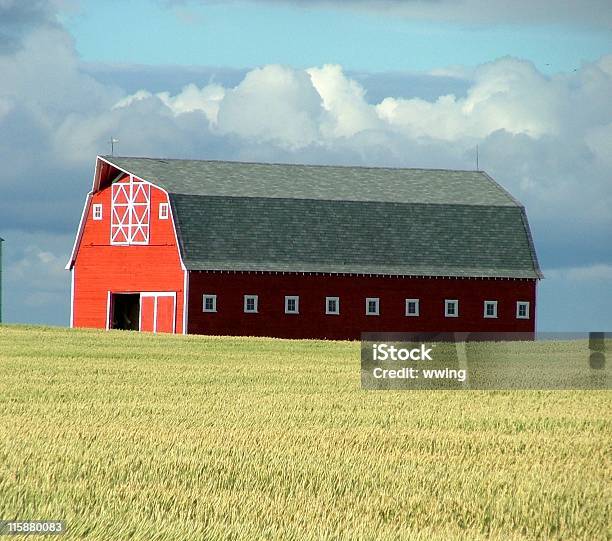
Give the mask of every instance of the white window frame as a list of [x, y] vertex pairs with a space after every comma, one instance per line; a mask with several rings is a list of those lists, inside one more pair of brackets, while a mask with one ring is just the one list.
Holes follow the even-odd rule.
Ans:
[[[340, 313], [340, 301], [339, 297], [326, 297], [325, 306], [325, 311], [326, 315], [339, 315]], [[330, 309], [329, 305], [330, 301], [335, 302], [336, 306], [336, 310], [334, 311], [330, 311]]]
[[[494, 319], [498, 317], [498, 301], [494, 300], [485, 300], [484, 303], [484, 308], [483, 317], [485, 318]], [[487, 308], [490, 306], [493, 306], [493, 314], [488, 314]]]
[[[516, 306], [516, 319], [530, 319], [530, 302], [528, 301], [517, 301]], [[520, 315], [520, 307], [524, 305], [526, 314], [524, 316]]]
[[[244, 295], [244, 313], [258, 313], [258, 295]], [[248, 301], [253, 299], [254, 303], [254, 309], [252, 310], [248, 309]]]
[[[285, 314], [299, 314], [299, 296], [285, 296]], [[293, 300], [294, 302], [295, 300], [295, 310], [289, 310], [289, 302]]]
[[[405, 299], [405, 316], [408, 317], [419, 317], [420, 315], [420, 299]], [[415, 308], [415, 312], [410, 314], [409, 309], [409, 305], [414, 302]]]
[[95, 221], [99, 221], [103, 220], [103, 204], [99, 203], [93, 205], [93, 220]]
[[[459, 301], [456, 299], [445, 299], [445, 307], [444, 309], [445, 317], [459, 317]], [[455, 309], [455, 313], [451, 314], [450, 312], [449, 314], [449, 307], [450, 305], [454, 305]]]
[[[366, 315], [372, 316], [376, 316], [380, 315], [380, 299], [378, 298], [366, 298], [365, 305], [365, 311]], [[374, 312], [370, 312], [370, 302], [375, 302], [376, 308]]]
[[[202, 307], [202, 311], [208, 313], [212, 313], [217, 312], [217, 295], [213, 294], [203, 294]], [[212, 300], [212, 308], [208, 309], [207, 307], [206, 309], [206, 301], [208, 300]]]
[[160, 203], [159, 204], [159, 211], [158, 215], [160, 220], [167, 220], [169, 217], [169, 204], [166, 202], [162, 202]]

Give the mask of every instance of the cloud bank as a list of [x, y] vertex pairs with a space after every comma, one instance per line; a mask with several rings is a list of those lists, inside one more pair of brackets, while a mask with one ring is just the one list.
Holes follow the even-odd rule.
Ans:
[[[437, 21], [449, 23], [463, 23], [471, 26], [479, 24], [515, 24], [519, 23], [536, 24], [559, 24], [607, 29], [612, 28], [612, 11], [608, 0], [514, 0], [510, 2], [505, 0], [328, 0], [247, 0], [272, 5], [291, 5], [305, 8], [320, 7], [357, 10], [384, 15], [424, 21]], [[217, 0], [163, 0], [164, 4], [171, 6], [183, 5], [193, 3], [212, 3]]]
[[[109, 153], [109, 137], [119, 138], [118, 153], [125, 155], [313, 163], [473, 169], [476, 146], [480, 149], [480, 165], [526, 205], [544, 270], [582, 267], [595, 270], [552, 273], [550, 283], [559, 297], [562, 288], [588, 282], [602, 290], [612, 258], [609, 238], [612, 224], [612, 54], [575, 71], [546, 77], [528, 61], [506, 57], [467, 70], [441, 71], [405, 81], [426, 80], [440, 90], [448, 83], [448, 92], [420, 93], [418, 85], [387, 96], [389, 74], [350, 75], [337, 65], [323, 65], [304, 70], [276, 65], [259, 67], [225, 79], [164, 89], [159, 79], [155, 88], [123, 88], [121, 70], [115, 80], [107, 66], [104, 77], [96, 77], [96, 70], [81, 66], [69, 34], [51, 22], [43, 9], [30, 13], [30, 30], [22, 15], [11, 47], [0, 49], [0, 160], [0, 235], [5, 238], [8, 270], [6, 318], [32, 321], [32, 305], [51, 322], [67, 323], [69, 286], [67, 273], [61, 273], [91, 180], [95, 155]], [[0, 0], [11, 9], [14, 3]]]

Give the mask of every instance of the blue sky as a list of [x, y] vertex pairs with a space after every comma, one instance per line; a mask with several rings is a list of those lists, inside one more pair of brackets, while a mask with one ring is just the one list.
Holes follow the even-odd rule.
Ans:
[[526, 206], [545, 280], [539, 285], [538, 328], [547, 331], [612, 330], [612, 86], [612, 9], [609, 0], [307, 0], [105, 0], [4, 0], [0, 5], [0, 236], [4, 238], [4, 320], [67, 325], [69, 316], [70, 275], [64, 271], [97, 155], [109, 152], [109, 137], [119, 138], [118, 153], [126, 155], [404, 167], [473, 168], [476, 144], [480, 150], [480, 165]]
[[208, 65], [241, 68], [278, 63], [304, 68], [327, 63], [339, 63], [347, 70], [390, 71], [425, 71], [453, 65], [473, 66], [507, 55], [530, 59], [543, 72], [568, 71], [578, 67], [585, 61], [595, 60], [610, 50], [610, 29], [575, 26], [565, 23], [509, 24], [499, 23], [492, 25], [413, 20], [374, 11], [351, 11], [334, 7], [309, 8], [291, 4], [240, 2], [180, 4], [172, 7], [147, 0], [133, 0], [128, 2], [84, 0], [79, 12], [63, 14], [62, 19], [75, 40], [77, 50], [83, 60], [140, 64]]

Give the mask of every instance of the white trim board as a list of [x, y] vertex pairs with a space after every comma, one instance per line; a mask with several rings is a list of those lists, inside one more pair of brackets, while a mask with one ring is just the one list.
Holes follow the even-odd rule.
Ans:
[[189, 282], [189, 271], [184, 269], [183, 300], [183, 325], [182, 334], [185, 335], [187, 334], [188, 317], [188, 304]]
[[110, 328], [110, 322], [111, 298], [112, 294], [110, 290], [108, 290], [107, 293], [107, 300], [106, 321], [106, 330], [108, 331]]
[[71, 276], [71, 281], [70, 304], [70, 328], [74, 328], [74, 302], [75, 280], [75, 269], [73, 266], [70, 270]]

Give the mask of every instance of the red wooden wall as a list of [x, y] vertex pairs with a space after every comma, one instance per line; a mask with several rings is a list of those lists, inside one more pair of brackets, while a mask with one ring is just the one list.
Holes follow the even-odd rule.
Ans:
[[[367, 277], [359, 276], [198, 272], [191, 271], [189, 279], [189, 299], [188, 332], [217, 335], [247, 335], [304, 338], [358, 339], [361, 332], [533, 332], [535, 328], [536, 281], [532, 280], [402, 278], [396, 277]], [[257, 313], [243, 313], [243, 298], [245, 294], [259, 295], [259, 309]], [[405, 298], [420, 298], [420, 317], [405, 317]], [[284, 299], [285, 295], [299, 295], [299, 314], [284, 314]], [[204, 313], [202, 310], [202, 294], [217, 294], [217, 313]], [[340, 297], [340, 315], [325, 315], [325, 299], [328, 295]], [[365, 297], [380, 297], [380, 316], [365, 315]], [[459, 299], [459, 318], [444, 317], [444, 299]], [[485, 300], [498, 300], [498, 319], [483, 318]], [[516, 319], [516, 301], [530, 301], [530, 319]]]
[[[167, 194], [151, 184], [150, 191], [150, 224], [148, 245], [115, 246], [110, 244], [111, 186], [93, 194], [74, 268], [73, 326], [78, 327], [106, 328], [107, 292], [176, 292], [176, 333], [183, 333], [183, 300], [184, 274], [182, 270], [171, 217], [166, 220], [159, 220], [159, 203], [168, 202]], [[93, 204], [103, 204], [103, 220], [93, 221]], [[169, 301], [165, 299], [159, 302], [165, 312], [169, 309], [166, 305]]]

